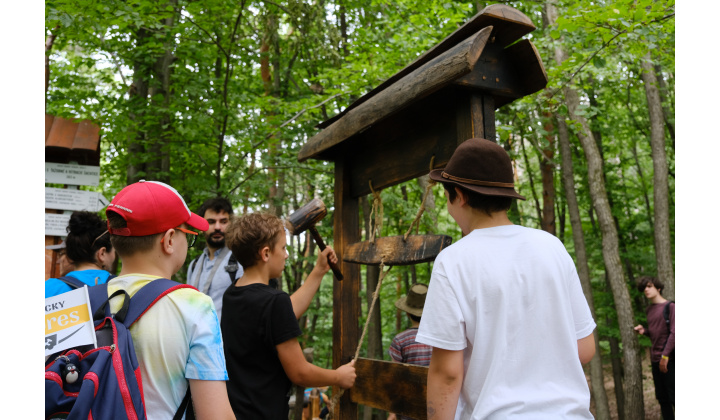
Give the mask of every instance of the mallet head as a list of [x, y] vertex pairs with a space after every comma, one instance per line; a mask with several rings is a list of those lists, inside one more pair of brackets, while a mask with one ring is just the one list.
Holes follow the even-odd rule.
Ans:
[[315, 198], [290, 215], [286, 221], [286, 226], [289, 232], [294, 235], [298, 235], [313, 226], [327, 215], [327, 209], [324, 203], [319, 198]]

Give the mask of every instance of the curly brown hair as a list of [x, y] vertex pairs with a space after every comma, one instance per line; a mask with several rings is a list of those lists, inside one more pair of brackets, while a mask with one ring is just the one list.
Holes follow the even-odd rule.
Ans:
[[279, 233], [284, 233], [285, 226], [282, 220], [276, 216], [266, 213], [253, 213], [234, 218], [230, 222], [225, 233], [227, 246], [229, 247], [235, 257], [245, 270], [253, 266], [260, 260], [259, 251], [266, 245], [273, 250], [277, 242]]

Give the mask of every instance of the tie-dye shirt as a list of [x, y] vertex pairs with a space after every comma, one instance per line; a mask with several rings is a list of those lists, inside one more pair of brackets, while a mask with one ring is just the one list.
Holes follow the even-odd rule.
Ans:
[[[219, 324], [212, 299], [203, 293], [187, 288], [174, 291], [162, 298], [130, 328], [134, 346], [140, 368], [147, 415], [151, 419], [171, 419], [176, 412], [188, 388], [188, 379], [227, 381], [228, 379]], [[132, 296], [143, 286], [159, 277], [140, 274], [129, 274], [112, 279], [108, 284], [108, 295], [122, 288]], [[122, 304], [122, 298], [114, 298], [111, 303], [113, 313], [119, 310]]]

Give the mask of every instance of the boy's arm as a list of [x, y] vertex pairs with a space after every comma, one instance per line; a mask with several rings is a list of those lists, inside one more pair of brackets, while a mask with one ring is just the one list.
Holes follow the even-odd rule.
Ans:
[[595, 343], [594, 334], [592, 333], [584, 338], [577, 340], [578, 351], [579, 359], [583, 365], [587, 363], [591, 360], [595, 353]]
[[462, 386], [464, 374], [463, 357], [463, 350], [454, 351], [433, 347], [427, 380], [427, 416], [428, 420], [441, 419], [454, 419], [460, 392]]
[[199, 420], [210, 419], [210, 420], [219, 419], [235, 419], [228, 397], [226, 383], [225, 381], [203, 380], [190, 379], [189, 381], [195, 417]]
[[306, 279], [302, 286], [290, 296], [294, 312], [297, 319], [301, 318], [308, 308], [312, 300], [320, 286], [324, 274], [328, 272], [330, 268], [328, 263], [328, 259], [332, 259], [333, 263], [337, 263], [337, 257], [334, 250], [328, 246], [319, 255], [316, 264], [311, 272]]
[[306, 387], [316, 387], [332, 385], [344, 388], [348, 388], [352, 387], [355, 381], [356, 375], [353, 361], [334, 370], [320, 368], [306, 361], [298, 341], [295, 337], [275, 346], [276, 347], [279, 358], [284, 370], [288, 377], [294, 384]]

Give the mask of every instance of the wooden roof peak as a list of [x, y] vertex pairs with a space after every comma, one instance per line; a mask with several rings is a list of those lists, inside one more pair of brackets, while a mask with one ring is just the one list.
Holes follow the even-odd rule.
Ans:
[[531, 20], [525, 15], [512, 7], [502, 4], [494, 4], [486, 7], [451, 34], [433, 47], [417, 58], [407, 66], [358, 99], [338, 114], [317, 125], [321, 129], [327, 127], [353, 109], [406, 75], [454, 46], [486, 26], [494, 26], [494, 33], [490, 35], [495, 37], [495, 42], [504, 47], [536, 29]]
[[[303, 161], [310, 158], [336, 160], [339, 156], [341, 144], [380, 123], [394, 121], [397, 115], [447, 87], [481, 92], [492, 97], [496, 108], [544, 88], [547, 83], [547, 76], [538, 53], [532, 43], [519, 38], [536, 29], [529, 18], [514, 8], [503, 4], [495, 4], [485, 8], [454, 32], [403, 69], [363, 96], [335, 116], [318, 125], [321, 130], [306, 142], [298, 154], [298, 161]], [[382, 142], [386, 139], [376, 138], [371, 142]], [[429, 106], [443, 106], [438, 103]]]

